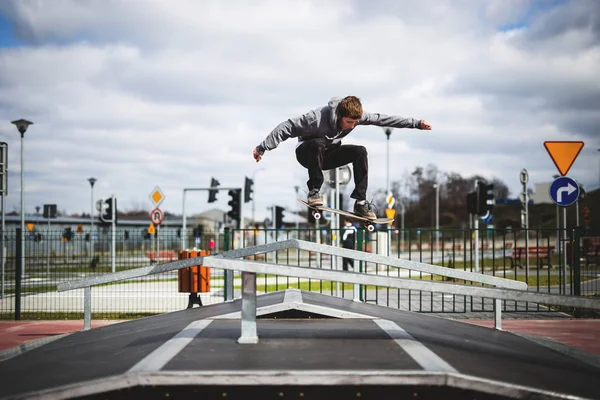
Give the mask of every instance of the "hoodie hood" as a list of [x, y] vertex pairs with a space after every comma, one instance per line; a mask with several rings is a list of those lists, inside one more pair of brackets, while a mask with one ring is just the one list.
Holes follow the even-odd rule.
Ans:
[[328, 105], [330, 109], [331, 114], [330, 117], [330, 121], [331, 127], [333, 132], [337, 132], [337, 107], [340, 102], [341, 102], [342, 98], [340, 97], [334, 97], [329, 100]]

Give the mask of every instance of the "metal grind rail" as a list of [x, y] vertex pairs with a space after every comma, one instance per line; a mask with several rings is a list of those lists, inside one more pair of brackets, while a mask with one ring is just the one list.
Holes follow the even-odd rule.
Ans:
[[[553, 305], [592, 309], [600, 309], [600, 300], [583, 297], [529, 292], [525, 283], [473, 272], [451, 269], [418, 262], [351, 250], [294, 239], [233, 250], [214, 255], [187, 259], [136, 269], [60, 283], [57, 287], [58, 292], [84, 288], [84, 330], [91, 329], [91, 286], [146, 276], [180, 269], [202, 264], [207, 267], [223, 269], [242, 272], [242, 323], [240, 343], [256, 343], [258, 339], [256, 328], [256, 274], [270, 274], [311, 279], [319, 279], [347, 283], [452, 294], [495, 299], [495, 329], [501, 329], [501, 300], [525, 301]], [[488, 287], [420, 280], [389, 276], [270, 263], [239, 259], [238, 258], [287, 249], [295, 249], [313, 251], [341, 257], [352, 258], [357, 261], [371, 262], [401, 268], [406, 268], [427, 273], [493, 286]]]

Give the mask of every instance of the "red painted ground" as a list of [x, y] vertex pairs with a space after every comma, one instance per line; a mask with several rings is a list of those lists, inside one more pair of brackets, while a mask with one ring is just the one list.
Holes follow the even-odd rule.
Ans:
[[[36, 339], [47, 338], [52, 336], [75, 332], [83, 329], [83, 321], [0, 321], [0, 351], [2, 351]], [[112, 324], [121, 321], [95, 320], [92, 323], [92, 328]]]
[[[503, 331], [533, 335], [553, 340], [580, 350], [600, 356], [600, 319], [562, 319], [560, 320], [502, 320], [502, 327]], [[0, 352], [29, 341], [78, 331], [83, 328], [83, 321], [0, 321]], [[464, 322], [492, 328], [494, 322], [490, 320], [461, 320]], [[116, 323], [121, 321], [96, 320], [92, 322], [92, 328]]]
[[[576, 348], [580, 350], [600, 356], [600, 319], [562, 319], [558, 320], [502, 320], [502, 329], [509, 332], [527, 334], [549, 339]], [[460, 320], [464, 322], [493, 328], [494, 324], [493, 321], [487, 320]]]

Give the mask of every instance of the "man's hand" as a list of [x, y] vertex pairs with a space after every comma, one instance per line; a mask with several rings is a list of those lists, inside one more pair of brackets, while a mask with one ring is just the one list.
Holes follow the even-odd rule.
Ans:
[[256, 148], [253, 151], [253, 156], [257, 163], [258, 162], [262, 159], [262, 154], [258, 152]]
[[421, 130], [432, 130], [432, 126], [425, 120], [421, 120], [420, 127]]

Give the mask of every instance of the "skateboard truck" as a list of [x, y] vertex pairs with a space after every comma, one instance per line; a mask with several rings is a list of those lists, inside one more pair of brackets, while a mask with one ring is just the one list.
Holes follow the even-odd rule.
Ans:
[[360, 216], [348, 211], [338, 210], [323, 206], [316, 207], [314, 206], [310, 206], [307, 202], [303, 200], [298, 198], [298, 201], [311, 209], [311, 212], [316, 221], [321, 218], [321, 212], [326, 211], [334, 213], [358, 220], [363, 221], [365, 227], [369, 232], [373, 232], [375, 229], [375, 224], [383, 224], [392, 222], [395, 219], [389, 218], [381, 218], [371, 219]]

